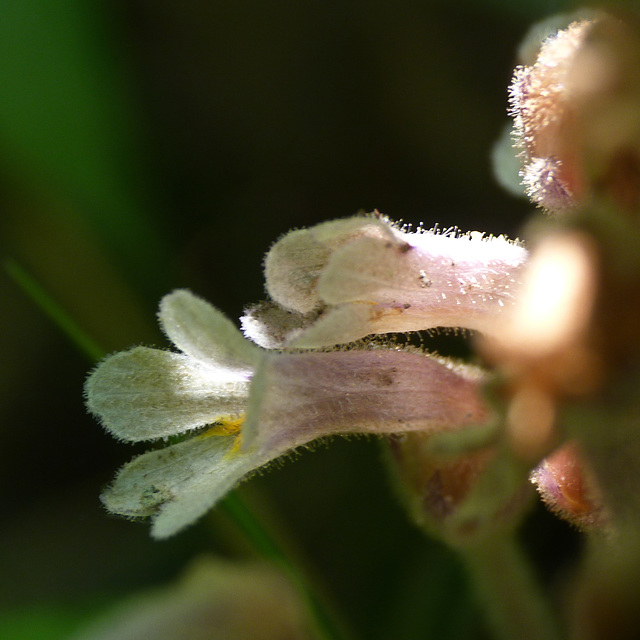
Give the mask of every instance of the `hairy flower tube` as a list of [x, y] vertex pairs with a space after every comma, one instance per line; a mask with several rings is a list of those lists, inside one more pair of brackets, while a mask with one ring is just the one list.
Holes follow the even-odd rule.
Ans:
[[457, 229], [441, 232], [436, 229], [411, 233], [403, 231], [377, 213], [327, 222], [308, 229], [294, 230], [276, 242], [267, 255], [265, 262], [266, 289], [273, 300], [250, 308], [242, 319], [243, 330], [248, 337], [267, 348], [286, 346], [314, 348], [354, 341], [371, 334], [425, 330], [441, 327], [472, 329], [490, 335], [495, 331], [497, 315], [512, 305], [521, 270], [527, 256], [526, 248], [503, 237], [485, 236], [482, 232], [459, 233]]
[[265, 350], [246, 340], [226, 317], [209, 304], [185, 290], [178, 290], [162, 299], [159, 316], [163, 331], [182, 353], [139, 347], [107, 357], [92, 373], [86, 383], [87, 406], [114, 436], [129, 441], [155, 440], [175, 436], [187, 436], [181, 442], [140, 455], [124, 466], [101, 499], [111, 512], [134, 517], [152, 516], [154, 537], [163, 538], [172, 535], [201, 516], [244, 477], [282, 455], [319, 438], [344, 433], [390, 434], [414, 431], [439, 432], [486, 422], [491, 414], [480, 392], [481, 376], [477, 370], [426, 355], [420, 351], [368, 346], [348, 351], [277, 352]]

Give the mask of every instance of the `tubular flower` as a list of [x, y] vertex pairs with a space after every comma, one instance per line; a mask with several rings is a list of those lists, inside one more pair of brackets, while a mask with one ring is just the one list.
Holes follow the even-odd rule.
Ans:
[[153, 518], [152, 534], [160, 539], [172, 535], [201, 516], [244, 477], [282, 455], [319, 438], [344, 433], [390, 434], [416, 431], [439, 432], [488, 421], [489, 411], [480, 393], [481, 376], [477, 370], [413, 351], [371, 347], [346, 351], [275, 352], [265, 350], [248, 341], [222, 313], [188, 291], [178, 290], [162, 299], [159, 317], [164, 332], [182, 353], [139, 347], [107, 357], [92, 373], [86, 383], [87, 406], [116, 438], [137, 442], [185, 435], [179, 443], [139, 455], [123, 467], [101, 499], [110, 511], [128, 516]]
[[495, 328], [497, 315], [511, 304], [527, 252], [522, 246], [503, 237], [485, 236], [482, 232], [459, 233], [456, 229], [440, 232], [435, 229], [410, 233], [400, 230], [380, 215], [373, 214], [326, 222], [309, 229], [294, 230], [276, 242], [267, 255], [265, 262], [266, 289], [273, 300], [250, 308], [242, 319], [244, 334], [266, 348], [285, 346], [316, 348], [358, 340], [367, 335], [432, 329], [438, 327], [465, 328], [491, 335]]

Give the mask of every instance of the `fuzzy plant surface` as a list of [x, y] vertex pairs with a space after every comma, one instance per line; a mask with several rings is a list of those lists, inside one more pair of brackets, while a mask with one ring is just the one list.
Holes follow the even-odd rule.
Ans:
[[[530, 58], [516, 68], [509, 92], [512, 155], [520, 164], [518, 183], [537, 209], [519, 241], [483, 232], [404, 227], [375, 211], [287, 232], [271, 247], [264, 260], [266, 299], [248, 307], [240, 320], [242, 330], [209, 302], [183, 288], [168, 294], [160, 301], [159, 322], [175, 350], [136, 347], [107, 357], [91, 373], [85, 385], [86, 406], [115, 438], [132, 442], [170, 442], [135, 457], [120, 470], [101, 498], [109, 512], [135, 518], [151, 518], [152, 535], [160, 540], [182, 532], [258, 470], [312, 442], [338, 435], [364, 434], [381, 439], [392, 482], [410, 517], [430, 536], [449, 546], [463, 560], [495, 638], [631, 638], [638, 634], [640, 493], [639, 339], [636, 325], [640, 306], [640, 18], [633, 13], [589, 11], [527, 49]], [[570, 588], [570, 603], [549, 602], [517, 540], [534, 498], [534, 486], [549, 509], [584, 532], [587, 550]], [[446, 358], [393, 336], [444, 329], [470, 333], [471, 359]]]

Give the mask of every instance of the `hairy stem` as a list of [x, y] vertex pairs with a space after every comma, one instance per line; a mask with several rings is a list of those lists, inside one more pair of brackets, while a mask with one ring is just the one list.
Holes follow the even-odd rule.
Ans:
[[489, 624], [497, 640], [561, 640], [551, 608], [541, 594], [528, 561], [513, 536], [500, 536], [487, 539], [471, 547], [463, 549], [461, 554], [468, 570], [479, 601], [483, 608]]

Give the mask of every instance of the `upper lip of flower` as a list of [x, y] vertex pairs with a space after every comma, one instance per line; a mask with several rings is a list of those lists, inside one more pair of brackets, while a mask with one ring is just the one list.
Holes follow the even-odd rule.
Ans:
[[261, 357], [261, 349], [242, 338], [232, 323], [221, 313], [213, 311], [209, 304], [184, 290], [178, 290], [163, 299], [159, 314], [160, 322], [166, 334], [182, 353], [139, 347], [113, 355], [95, 369], [86, 384], [87, 406], [117, 438], [135, 441], [149, 440], [170, 436], [212, 423], [221, 417], [242, 413], [246, 404], [251, 376]]
[[409, 233], [400, 230], [380, 216], [357, 216], [352, 218], [324, 223], [310, 229], [295, 230], [286, 235], [272, 247], [265, 261], [266, 288], [275, 302], [249, 309], [242, 319], [243, 329], [248, 337], [267, 347], [288, 346], [315, 348], [354, 341], [369, 334], [423, 330], [439, 327], [461, 327], [491, 334], [496, 314], [511, 302], [527, 252], [519, 243], [511, 242], [502, 236], [496, 238], [477, 232], [462, 234], [455, 229], [443, 232], [434, 230]]

